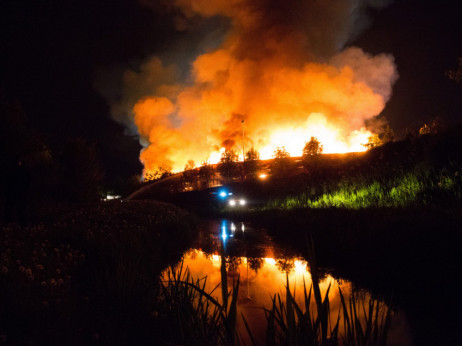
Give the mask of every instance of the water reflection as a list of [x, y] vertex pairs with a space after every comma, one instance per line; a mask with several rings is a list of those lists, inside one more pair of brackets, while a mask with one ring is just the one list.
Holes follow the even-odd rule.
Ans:
[[[239, 292], [237, 301], [238, 317], [243, 313], [255, 338], [263, 342], [266, 337], [267, 318], [262, 307], [271, 308], [275, 294], [279, 294], [283, 304], [287, 296], [286, 285], [288, 281], [291, 294], [295, 296], [295, 303], [302, 308], [306, 305], [304, 293], [314, 287], [314, 296], [309, 305], [312, 314], [319, 313], [319, 298], [324, 299], [328, 293], [329, 308], [333, 315], [331, 323], [335, 323], [338, 316], [344, 315], [343, 310], [341, 292], [347, 305], [351, 300], [353, 290], [350, 282], [333, 278], [325, 269], [315, 267], [312, 260], [311, 264], [293, 249], [278, 247], [264, 230], [250, 227], [252, 225], [225, 220], [207, 222], [199, 234], [195, 246], [183, 255], [183, 265], [189, 268], [192, 277], [199, 278], [207, 277], [205, 289], [209, 292], [224, 282], [230, 291], [239, 280]], [[359, 318], [363, 320], [372, 300], [369, 294], [361, 292], [355, 296], [362, 298], [353, 301], [353, 306], [358, 305], [357, 312]], [[242, 319], [238, 318], [238, 327], [243, 335], [244, 328]], [[346, 324], [342, 322], [339, 326], [339, 333], [345, 333]], [[399, 340], [401, 345], [409, 344], [400, 333]], [[375, 312], [375, 318], [385, 318], [378, 316], [379, 309]], [[220, 299], [219, 294], [216, 298]]]
[[223, 243], [223, 245], [226, 245], [226, 239], [229, 237], [233, 238], [236, 232], [236, 231], [240, 231], [244, 233], [245, 231], [245, 226], [243, 222], [238, 223], [237, 227], [234, 222], [231, 222], [226, 220], [222, 220], [221, 223], [221, 236]]

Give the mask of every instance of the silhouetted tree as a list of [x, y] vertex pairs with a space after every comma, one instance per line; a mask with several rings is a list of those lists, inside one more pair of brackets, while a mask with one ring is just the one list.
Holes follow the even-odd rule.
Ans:
[[440, 117], [435, 117], [435, 118], [427, 123], [424, 124], [419, 130], [419, 135], [434, 134], [436, 134], [442, 131], [443, 127], [443, 126], [439, 118]]
[[303, 150], [302, 159], [303, 165], [306, 170], [310, 171], [314, 169], [318, 164], [318, 159], [323, 151], [323, 147], [320, 142], [316, 137], [311, 137], [310, 141], [306, 142]]
[[187, 171], [185, 170], [190, 170], [195, 169], [196, 165], [195, 167], [195, 163], [194, 160], [188, 160], [187, 164], [185, 166], [184, 170]]
[[206, 160], [201, 162], [201, 166], [199, 169], [199, 176], [201, 183], [204, 188], [208, 188], [213, 180], [214, 172], [213, 166]]
[[448, 77], [458, 83], [462, 82], [462, 57], [459, 57], [458, 61], [458, 65], [456, 69], [450, 70], [446, 73]]
[[5, 223], [14, 222], [18, 222], [22, 225], [26, 225], [26, 211], [28, 195], [30, 183], [30, 177], [29, 170], [24, 162], [17, 158], [13, 158], [6, 167], [2, 167], [6, 170], [6, 176], [4, 181], [5, 185], [4, 194], [5, 192]]
[[[25, 155], [28, 139], [28, 129], [26, 125], [26, 118], [21, 106], [17, 101], [7, 98], [5, 91], [0, 90], [0, 119], [1, 123], [0, 130], [0, 160], [8, 160], [13, 157], [24, 157]], [[4, 168], [4, 162], [0, 161], [0, 162]]]
[[218, 165], [218, 170], [222, 177], [224, 178], [225, 182], [231, 182], [234, 178], [238, 176], [238, 168], [237, 164], [238, 156], [233, 149], [228, 149], [224, 151], [221, 157], [219, 167]]
[[198, 170], [195, 169], [195, 164], [193, 160], [189, 160], [187, 164], [185, 166], [184, 170], [182, 174], [183, 184], [185, 188], [197, 188], [198, 178]]
[[374, 134], [368, 137], [368, 142], [365, 144], [361, 144], [369, 150], [382, 145], [383, 143], [378, 134]]
[[289, 273], [295, 268], [295, 264], [293, 259], [291, 259], [281, 258], [276, 261], [276, 267], [282, 272]]
[[235, 256], [230, 256], [226, 258], [226, 263], [228, 271], [228, 273], [236, 274], [238, 269], [242, 262], [242, 261], [241, 257]]
[[[12, 159], [19, 160], [26, 163], [30, 166], [36, 166], [45, 163], [51, 159], [51, 153], [49, 149], [45, 144], [38, 132], [31, 128], [28, 124], [26, 116], [19, 102], [7, 98], [5, 91], [0, 90], [0, 166], [5, 167], [10, 163]], [[0, 170], [0, 177], [1, 177], [4, 170]]]
[[382, 143], [384, 144], [389, 142], [393, 142], [394, 138], [394, 131], [389, 127], [391, 126], [387, 125], [382, 136]]
[[173, 175], [173, 174], [170, 168], [166, 168], [160, 167], [155, 171], [146, 173], [144, 176], [144, 180], [145, 182], [149, 182], [161, 180]]
[[424, 124], [419, 130], [419, 135], [423, 135], [430, 134], [431, 132], [431, 127], [426, 124]]
[[258, 272], [259, 269], [263, 267], [264, 262], [263, 258], [259, 257], [248, 257], [247, 260], [249, 264], [249, 267], [256, 272]]
[[112, 180], [110, 185], [106, 186], [106, 192], [116, 195], [120, 195], [124, 197], [129, 195], [135, 191], [140, 188], [141, 182], [141, 175], [133, 175], [128, 178], [124, 178], [120, 176], [118, 176]]
[[258, 151], [254, 148], [253, 147], [249, 150], [248, 150], [245, 157], [246, 157], [245, 161], [253, 161], [258, 160], [260, 159], [260, 155]]
[[59, 161], [59, 175], [64, 195], [72, 202], [77, 202], [81, 203], [94, 201], [99, 199], [101, 195], [100, 189], [104, 175], [98, 157], [95, 145], [88, 142], [82, 138], [70, 138], [64, 145], [60, 154]]
[[286, 150], [284, 146], [280, 147], [277, 147], [275, 151], [273, 153], [273, 158], [276, 159], [285, 159], [290, 157], [290, 153]]
[[[11, 210], [5, 210], [6, 219], [10, 219], [13, 211], [15, 215], [14, 220], [25, 224], [26, 216], [26, 202], [39, 196], [42, 203], [45, 193], [49, 193], [49, 186], [55, 182], [53, 172], [51, 152], [38, 132], [29, 126], [26, 115], [18, 101], [9, 97], [4, 89], [0, 89], [0, 192], [5, 198], [6, 207], [11, 204]], [[2, 198], [0, 198], [0, 210], [2, 207]]]
[[244, 168], [246, 176], [254, 178], [257, 174], [259, 166], [258, 163], [260, 156], [258, 151], [252, 147], [249, 151], [247, 151], [245, 158]]
[[293, 164], [288, 151], [287, 151], [284, 146], [276, 148], [273, 155], [274, 159], [271, 166], [272, 175], [277, 178], [285, 176], [289, 174], [292, 169]]
[[314, 156], [320, 155], [323, 151], [323, 146], [320, 142], [316, 137], [311, 137], [310, 141], [306, 142], [303, 151], [303, 156], [302, 154], [303, 159], [306, 159], [311, 157]]

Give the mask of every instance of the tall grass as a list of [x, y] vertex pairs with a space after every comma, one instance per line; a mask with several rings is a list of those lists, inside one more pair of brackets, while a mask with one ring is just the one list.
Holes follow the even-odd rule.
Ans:
[[[304, 282], [301, 303], [295, 295], [295, 288], [291, 292], [288, 277], [284, 296], [278, 293], [272, 297], [271, 307], [262, 307], [265, 313], [267, 325], [266, 340], [255, 340], [243, 313], [241, 317], [251, 344], [264, 343], [268, 345], [350, 345], [358, 346], [372, 345], [386, 345], [393, 314], [391, 309], [382, 301], [372, 298], [368, 295], [360, 292], [352, 292], [347, 299], [339, 286], [340, 305], [338, 312], [331, 309], [331, 284], [322, 297], [316, 265], [313, 261], [311, 265], [312, 283], [309, 290]], [[208, 293], [206, 287], [207, 277], [194, 280], [187, 269], [180, 265], [176, 272], [173, 268], [169, 269], [161, 286], [159, 312], [161, 319], [170, 321], [177, 331], [178, 340], [173, 340], [183, 344], [238, 345], [243, 343], [242, 333], [236, 326], [239, 279], [230, 292], [227, 287], [225, 260], [222, 256], [221, 301], [213, 296], [219, 291], [219, 284]], [[174, 335], [171, 330], [168, 335]]]
[[[460, 172], [456, 170], [447, 170], [417, 169], [409, 173], [402, 172], [397, 176], [392, 178], [388, 177], [376, 178], [372, 180], [361, 176], [357, 177], [345, 177], [337, 182], [321, 186], [313, 186], [307, 191], [303, 191], [298, 194], [279, 199], [275, 199], [268, 202], [265, 209], [279, 208], [283, 209], [304, 208], [328, 208], [332, 207], [349, 209], [402, 207], [423, 206], [437, 204], [443, 201], [459, 200], [462, 196], [462, 181]], [[316, 194], [316, 190], [324, 192]]]
[[[386, 345], [387, 341], [388, 333], [391, 327], [392, 314], [392, 310], [379, 300], [371, 299], [367, 301], [359, 295], [354, 293], [350, 297], [347, 304], [339, 286], [339, 290], [342, 306], [344, 333], [342, 340], [342, 345]], [[360, 318], [358, 312], [361, 309], [364, 315], [363, 319]]]
[[221, 301], [213, 296], [214, 292], [218, 290], [219, 284], [208, 293], [206, 289], [207, 277], [200, 279], [194, 279], [190, 274], [189, 270], [181, 264], [178, 269], [169, 268], [161, 282], [157, 309], [161, 320], [167, 320], [174, 329], [165, 334], [169, 336], [177, 335], [177, 341], [182, 344], [207, 345], [238, 345], [242, 343], [236, 327], [237, 315], [237, 303], [239, 280], [234, 284], [232, 290], [228, 291], [227, 287], [226, 268], [221, 283]]
[[[320, 280], [317, 266], [313, 241], [311, 237], [307, 240], [308, 248], [308, 257], [311, 270], [312, 284], [308, 292], [305, 281], [303, 287], [303, 302], [298, 304], [295, 295], [295, 289], [291, 292], [287, 275], [285, 303], [277, 293], [273, 296], [271, 309], [265, 309], [268, 324], [267, 335], [267, 344], [272, 345], [381, 345], [386, 345], [392, 315], [391, 310], [382, 302], [353, 291], [347, 302], [339, 285], [339, 294], [341, 302], [341, 308], [333, 321], [329, 297], [331, 287], [330, 283], [323, 298], [319, 284]], [[359, 317], [362, 311], [364, 317]], [[314, 297], [314, 302], [312, 305], [312, 297]], [[311, 309], [313, 304], [316, 309]]]
[[[316, 288], [320, 288], [314, 280], [312, 285], [308, 292], [304, 283], [303, 300], [301, 304], [297, 303], [295, 295], [290, 290], [287, 282], [285, 303], [279, 294], [274, 295], [271, 309], [265, 309], [268, 324], [266, 344], [271, 345], [368, 345], [387, 345], [387, 337], [391, 327], [392, 310], [382, 302], [354, 292], [346, 300], [339, 286], [339, 293], [341, 301], [341, 307], [337, 314], [331, 311], [329, 298], [330, 284], [323, 299], [316, 298]], [[313, 295], [315, 303], [315, 310], [311, 308]]]
[[129, 343], [142, 344], [151, 337], [149, 328], [144, 328], [151, 320], [150, 312], [158, 287], [158, 276], [167, 265], [178, 262], [184, 249], [188, 248], [193, 237], [196, 217], [167, 203], [145, 201], [127, 202], [113, 201], [79, 209], [58, 218], [52, 223], [23, 227], [12, 225], [0, 228], [0, 320], [0, 340], [4, 336], [9, 344], [89, 344], [95, 334], [102, 344], [122, 344]]

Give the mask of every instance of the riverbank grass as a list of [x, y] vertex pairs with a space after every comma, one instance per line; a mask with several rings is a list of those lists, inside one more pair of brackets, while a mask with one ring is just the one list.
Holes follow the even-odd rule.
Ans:
[[462, 195], [462, 174], [457, 170], [450, 171], [444, 170], [419, 169], [409, 173], [403, 172], [396, 177], [373, 180], [353, 177], [345, 178], [329, 186], [323, 186], [324, 193], [316, 195], [308, 191], [303, 191], [299, 194], [270, 200], [263, 209], [283, 209], [308, 208], [316, 209], [329, 208], [359, 209], [364, 208], [403, 208], [421, 206], [429, 206], [444, 203], [444, 205], [460, 203]]
[[9, 344], [87, 344], [97, 342], [112, 344], [143, 343], [156, 338], [155, 320], [151, 314], [154, 299], [157, 295], [159, 275], [164, 268], [180, 259], [182, 253], [190, 244], [197, 220], [194, 216], [167, 203], [148, 201], [134, 201], [126, 202], [114, 201], [84, 207], [58, 217], [51, 223], [22, 227], [13, 224], [3, 227], [0, 233], [0, 337]]

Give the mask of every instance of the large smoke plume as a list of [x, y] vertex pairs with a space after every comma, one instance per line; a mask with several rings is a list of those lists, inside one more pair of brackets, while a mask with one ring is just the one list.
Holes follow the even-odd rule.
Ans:
[[148, 172], [160, 167], [181, 170], [191, 158], [197, 163], [208, 159], [221, 148], [239, 148], [242, 144], [242, 120], [245, 121], [245, 148], [253, 146], [264, 153], [276, 145], [290, 146], [291, 136], [301, 130], [305, 140], [317, 135], [323, 142], [322, 129], [330, 129], [335, 138], [348, 146], [354, 136], [366, 132], [364, 123], [380, 114], [391, 95], [392, 87], [397, 78], [393, 57], [387, 54], [372, 56], [355, 47], [345, 48], [352, 39], [368, 26], [368, 19], [365, 13], [368, 8], [380, 9], [391, 1], [367, 0], [318, 0], [306, 1], [284, 0], [175, 0], [169, 3], [170, 14], [174, 16], [179, 29], [186, 30], [199, 20], [218, 17], [228, 22], [229, 29], [219, 43], [194, 57], [185, 78], [179, 67], [153, 56], [136, 71], [130, 70], [124, 73], [122, 98], [112, 104], [113, 115], [119, 121], [135, 125], [144, 147], [140, 157]]

